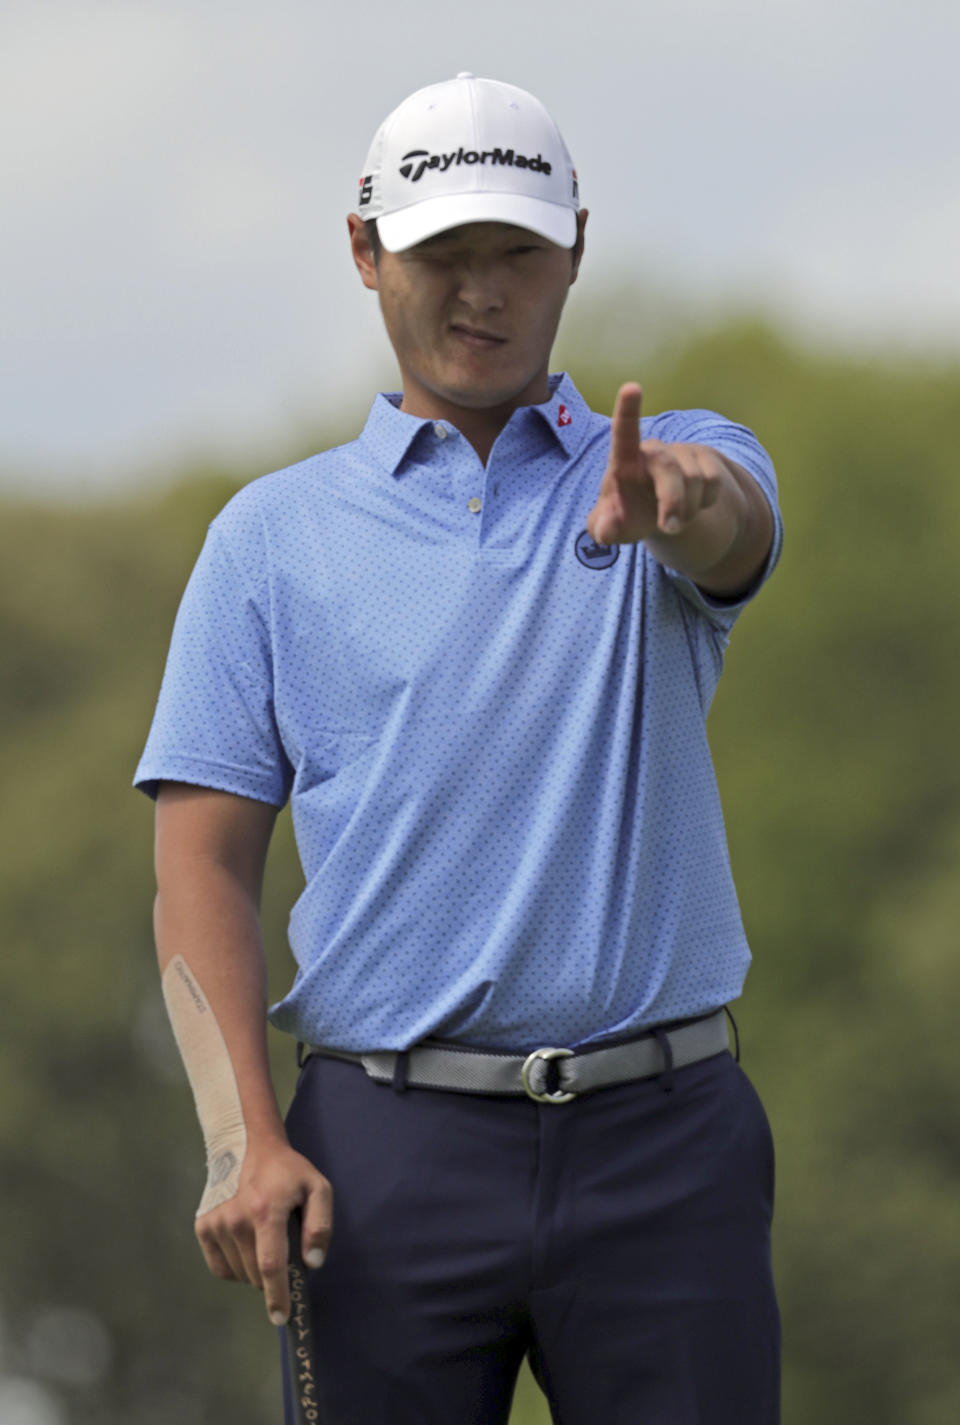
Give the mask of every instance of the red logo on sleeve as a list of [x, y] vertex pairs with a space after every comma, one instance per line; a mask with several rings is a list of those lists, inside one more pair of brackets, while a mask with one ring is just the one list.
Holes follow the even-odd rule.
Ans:
[[558, 408], [558, 414], [557, 423], [560, 428], [572, 424], [572, 416], [564, 404], [560, 404]]

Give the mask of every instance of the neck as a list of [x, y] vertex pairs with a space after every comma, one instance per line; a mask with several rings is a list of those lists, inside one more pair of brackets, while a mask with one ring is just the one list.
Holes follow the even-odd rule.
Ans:
[[551, 398], [548, 379], [545, 372], [542, 378], [511, 399], [493, 406], [478, 408], [464, 406], [418, 386], [405, 383], [403, 398], [400, 408], [405, 413], [435, 421], [444, 420], [455, 427], [473, 447], [482, 463], [486, 465], [494, 443], [515, 410], [523, 406], [544, 403]]

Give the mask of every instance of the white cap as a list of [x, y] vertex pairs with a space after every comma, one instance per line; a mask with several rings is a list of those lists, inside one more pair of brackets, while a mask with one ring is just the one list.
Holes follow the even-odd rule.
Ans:
[[439, 232], [469, 222], [498, 221], [529, 229], [561, 246], [572, 248], [576, 240], [579, 197], [576, 171], [555, 122], [536, 98], [520, 88], [463, 72], [454, 79], [418, 90], [388, 116], [373, 139], [360, 185], [358, 212], [364, 219], [377, 218], [381, 244], [390, 252], [402, 251]]

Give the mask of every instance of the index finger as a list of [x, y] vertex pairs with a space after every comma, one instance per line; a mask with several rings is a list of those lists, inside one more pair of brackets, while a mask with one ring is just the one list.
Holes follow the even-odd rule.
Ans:
[[636, 383], [625, 383], [619, 390], [614, 407], [611, 424], [610, 461], [614, 464], [632, 464], [642, 459], [640, 449], [640, 423], [643, 389]]
[[284, 1325], [289, 1318], [290, 1306], [288, 1275], [289, 1240], [288, 1233], [288, 1215], [272, 1212], [256, 1229], [256, 1257], [263, 1284], [267, 1313], [272, 1323], [277, 1326]]

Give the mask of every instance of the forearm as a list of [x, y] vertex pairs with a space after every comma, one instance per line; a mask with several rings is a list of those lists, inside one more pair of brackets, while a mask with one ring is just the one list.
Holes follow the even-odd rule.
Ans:
[[330, 1237], [333, 1198], [328, 1180], [288, 1143], [270, 1074], [266, 1033], [267, 983], [259, 915], [260, 890], [276, 808], [254, 800], [176, 783], [164, 783], [158, 795], [155, 854], [158, 892], [155, 904], [155, 932], [165, 1000], [190, 1080], [207, 1148], [208, 1175], [195, 1230], [209, 1268], [216, 1277], [249, 1282], [264, 1291], [268, 1313], [276, 1325], [286, 1320], [290, 1307], [287, 1279], [287, 1226], [291, 1211], [302, 1211], [304, 1257], [311, 1266], [320, 1265]]
[[[204, 997], [222, 1036], [236, 1082], [248, 1143], [259, 1143], [274, 1139], [285, 1141], [285, 1133], [270, 1073], [266, 1033], [267, 984], [264, 952], [256, 900], [231, 871], [211, 860], [190, 860], [171, 867], [161, 876], [153, 914], [159, 966], [168, 989], [171, 963], [179, 956]], [[190, 1076], [196, 1099], [198, 1089]]]

